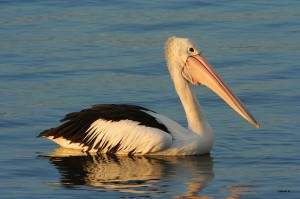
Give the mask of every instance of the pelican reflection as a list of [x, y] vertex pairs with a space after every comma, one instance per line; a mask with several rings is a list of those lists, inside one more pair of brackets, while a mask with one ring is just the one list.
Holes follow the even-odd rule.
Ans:
[[[178, 191], [177, 187], [172, 187], [172, 182], [176, 182], [180, 181], [182, 185], [183, 195], [198, 194], [206, 187], [206, 183], [214, 177], [212, 157], [208, 155], [204, 156], [176, 156], [172, 157], [160, 156], [151, 157], [143, 156], [134, 157], [109, 155], [88, 155], [79, 151], [75, 154], [73, 150], [62, 148], [57, 148], [49, 158], [50, 163], [54, 165], [60, 174], [60, 183], [66, 188], [74, 188], [79, 185], [84, 185], [93, 186], [93, 189], [107, 190], [130, 193], [164, 193], [174, 191], [174, 189]], [[162, 183], [167, 181], [169, 183]]]

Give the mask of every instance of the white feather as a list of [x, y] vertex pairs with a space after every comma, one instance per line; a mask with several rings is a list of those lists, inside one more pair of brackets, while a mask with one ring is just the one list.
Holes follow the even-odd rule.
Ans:
[[160, 122], [164, 124], [172, 134], [173, 140], [172, 144], [169, 148], [152, 154], [155, 155], [191, 155], [204, 154], [209, 153], [213, 145], [214, 137], [212, 132], [209, 136], [204, 134], [200, 135], [190, 130], [185, 128], [173, 120], [163, 115], [156, 113], [148, 111], [144, 111], [146, 112], [154, 117]]
[[88, 130], [89, 133], [85, 136], [90, 138], [90, 140], [94, 138], [95, 140], [93, 144], [91, 152], [97, 151], [98, 150], [93, 148], [97, 145], [101, 148], [106, 143], [108, 144], [102, 149], [103, 154], [119, 144], [119, 148], [117, 153], [128, 153], [132, 151], [142, 154], [151, 153], [163, 150], [169, 147], [172, 143], [172, 139], [171, 135], [161, 130], [156, 128], [148, 127], [141, 125], [137, 122], [129, 120], [123, 120], [116, 122], [108, 121], [100, 119], [94, 122]]
[[61, 146], [67, 148], [72, 149], [76, 149], [85, 151], [89, 148], [86, 146], [85, 146], [81, 143], [74, 143], [70, 140], [64, 139], [63, 137], [55, 138], [53, 137], [55, 136], [48, 136], [50, 137], [46, 137], [46, 138], [55, 142]]

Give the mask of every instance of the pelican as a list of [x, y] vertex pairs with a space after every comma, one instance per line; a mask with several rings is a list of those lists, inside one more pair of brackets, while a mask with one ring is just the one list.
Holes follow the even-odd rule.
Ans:
[[231, 107], [239, 114], [256, 127], [260, 128], [258, 123], [238, 98], [224, 82], [217, 73], [203, 56], [200, 50], [190, 39], [186, 38], [170, 37], [166, 43], [165, 48], [166, 62], [177, 93], [182, 103], [188, 122], [188, 128], [184, 128], [179, 124], [165, 116], [143, 107], [132, 105], [118, 104], [100, 104], [84, 110], [67, 114], [60, 122], [64, 122], [60, 126], [46, 130], [38, 135], [38, 137], [45, 137], [55, 142], [63, 147], [74, 149], [79, 149], [85, 152], [96, 153], [137, 155], [197, 155], [209, 153], [212, 148], [214, 140], [214, 134], [200, 105], [195, 95], [192, 90], [191, 85], [205, 85], [218, 95]]

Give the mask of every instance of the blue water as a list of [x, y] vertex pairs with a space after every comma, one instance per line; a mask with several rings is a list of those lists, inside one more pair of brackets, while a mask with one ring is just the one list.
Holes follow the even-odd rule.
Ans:
[[[300, 198], [300, 157], [299, 153], [300, 73], [300, 2], [295, 0], [279, 1], [193, 1], [101, 1], [0, 1], [0, 179], [0, 198], [110, 198], [123, 197], [138, 198], [142, 197], [183, 198], [201, 197], [208, 198]], [[170, 35], [189, 37], [199, 45], [205, 56], [261, 124], [262, 129], [256, 129], [234, 112], [212, 92], [203, 86], [194, 88], [201, 104], [205, 110], [216, 137], [214, 148], [209, 156], [140, 158], [96, 156], [62, 156], [56, 143], [34, 137], [45, 129], [58, 125], [58, 121], [67, 113], [80, 110], [96, 103], [127, 103], [141, 105], [166, 115], [186, 126], [185, 115], [174, 90], [164, 60], [164, 43]]]

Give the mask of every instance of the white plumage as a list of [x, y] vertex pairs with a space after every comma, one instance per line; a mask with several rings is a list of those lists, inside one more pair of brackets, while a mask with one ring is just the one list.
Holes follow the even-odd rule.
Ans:
[[62, 120], [66, 122], [55, 128], [42, 132], [39, 136], [46, 137], [64, 147], [78, 149], [89, 152], [143, 155], [196, 155], [209, 153], [213, 145], [214, 137], [213, 132], [191, 88], [190, 84], [198, 85], [204, 84], [215, 92], [226, 102], [244, 118], [257, 127], [259, 127], [259, 125], [239, 100], [222, 80], [207, 61], [203, 57], [198, 49], [189, 39], [172, 37], [168, 41], [166, 45], [166, 58], [168, 67], [177, 93], [181, 101], [187, 117], [188, 123], [188, 129], [184, 128], [174, 121], [162, 115], [147, 109], [141, 107], [130, 105], [97, 105], [92, 108], [69, 114]]
[[[172, 139], [171, 135], [166, 133], [159, 129], [150, 127], [142, 126], [137, 122], [129, 120], [124, 120], [117, 122], [106, 121], [99, 119], [92, 124], [90, 128], [92, 133], [91, 139], [95, 137], [94, 145], [104, 146], [101, 151], [105, 153], [109, 152], [110, 146], [116, 146], [119, 144], [120, 146], [117, 153], [124, 153], [126, 154], [131, 151], [135, 151], [136, 153], [145, 154], [151, 152], [157, 152], [170, 147], [172, 143]], [[95, 152], [99, 149], [94, 149]]]

